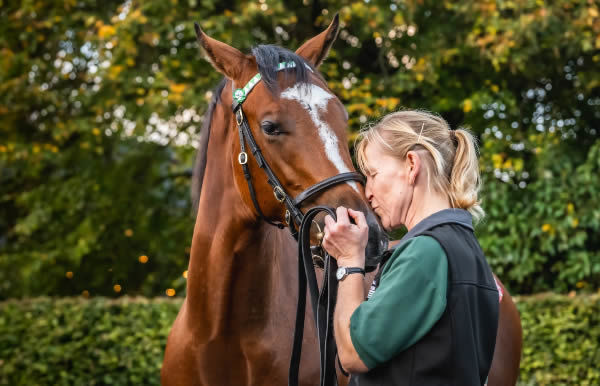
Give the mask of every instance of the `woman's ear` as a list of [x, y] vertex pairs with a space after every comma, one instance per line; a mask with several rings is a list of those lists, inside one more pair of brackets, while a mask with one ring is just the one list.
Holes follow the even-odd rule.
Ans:
[[408, 180], [411, 185], [414, 185], [417, 179], [420, 172], [421, 166], [421, 159], [418, 153], [414, 151], [408, 151], [406, 158], [406, 164], [408, 176]]

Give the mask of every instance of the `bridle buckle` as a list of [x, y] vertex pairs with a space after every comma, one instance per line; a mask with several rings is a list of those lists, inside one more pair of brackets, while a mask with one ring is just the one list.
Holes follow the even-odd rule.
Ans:
[[285, 192], [279, 186], [275, 186], [273, 190], [274, 195], [278, 202], [283, 203], [286, 197]]
[[240, 165], [244, 165], [247, 164], [248, 158], [248, 156], [246, 152], [240, 152], [238, 155], [238, 161]]
[[239, 126], [241, 126], [243, 122], [244, 117], [243, 116], [242, 110], [240, 107], [236, 112], [236, 121]]

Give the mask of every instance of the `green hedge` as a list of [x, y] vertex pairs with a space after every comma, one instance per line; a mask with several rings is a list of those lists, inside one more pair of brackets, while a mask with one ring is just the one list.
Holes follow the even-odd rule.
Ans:
[[[93, 385], [97, 384], [140, 385], [160, 385], [159, 373], [167, 334], [181, 304], [181, 299], [162, 299], [124, 298], [117, 300], [98, 298], [87, 300], [72, 298], [63, 299], [41, 298], [0, 303], [0, 385]], [[600, 385], [600, 349], [600, 295], [580, 296], [571, 298], [555, 294], [518, 298], [524, 330], [525, 341], [520, 384], [527, 385]]]
[[115, 300], [100, 298], [85, 300], [74, 298], [55, 299], [49, 298], [41, 298], [33, 300], [9, 301], [0, 305], [0, 384], [5, 385], [160, 385], [159, 375], [167, 334], [181, 304], [181, 300], [130, 298]]
[[600, 295], [571, 297], [544, 294], [517, 299], [524, 333], [524, 345], [521, 366], [521, 380], [522, 384], [543, 385], [600, 385]]

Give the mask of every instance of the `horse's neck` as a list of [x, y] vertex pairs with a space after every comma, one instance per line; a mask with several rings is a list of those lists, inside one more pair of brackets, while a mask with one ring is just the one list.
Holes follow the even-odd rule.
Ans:
[[282, 303], [290, 303], [290, 316], [293, 312], [293, 301], [283, 301], [293, 296], [295, 269], [293, 262], [293, 247], [290, 236], [277, 229], [255, 219], [240, 197], [234, 182], [232, 164], [227, 151], [227, 142], [222, 132], [212, 132], [208, 150], [207, 163], [192, 244], [187, 287], [187, 309], [195, 323], [201, 329], [200, 334], [208, 338], [225, 333], [241, 333], [261, 329], [273, 321], [276, 313], [282, 314]]

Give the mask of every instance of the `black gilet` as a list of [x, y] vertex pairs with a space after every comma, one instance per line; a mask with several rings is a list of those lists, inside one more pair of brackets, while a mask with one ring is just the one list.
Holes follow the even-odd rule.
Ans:
[[[494, 350], [498, 324], [499, 306], [499, 296], [492, 273], [473, 231], [470, 213], [460, 209], [446, 209], [430, 216], [422, 221], [403, 237], [400, 244], [408, 239], [422, 235], [430, 236], [437, 240], [445, 251], [448, 262], [448, 283], [446, 308], [439, 320], [424, 337], [389, 361], [378, 366], [365, 373], [353, 375], [350, 382], [350, 386], [419, 385], [417, 386], [451, 385], [462, 386], [483, 385], [490, 369]], [[383, 260], [371, 291], [376, 290], [382, 268], [388, 260]], [[403, 322], [399, 319], [398, 324]]]

